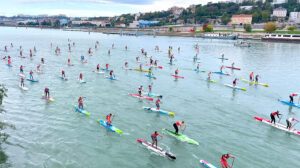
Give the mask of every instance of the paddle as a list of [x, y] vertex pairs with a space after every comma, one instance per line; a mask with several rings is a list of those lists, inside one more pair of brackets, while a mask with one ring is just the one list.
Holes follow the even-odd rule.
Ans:
[[233, 168], [233, 166], [235, 158], [233, 156], [233, 159], [232, 163], [231, 168]]

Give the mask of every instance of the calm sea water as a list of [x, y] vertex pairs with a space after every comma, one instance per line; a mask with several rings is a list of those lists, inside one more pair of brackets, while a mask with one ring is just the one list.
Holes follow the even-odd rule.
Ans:
[[[0, 80], [10, 89], [2, 107], [8, 112], [1, 114], [2, 120], [14, 125], [16, 129], [7, 129], [3, 131], [10, 135], [7, 143], [1, 145], [8, 158], [8, 163], [13, 167], [21, 168], [60, 167], [76, 168], [83, 167], [95, 168], [100, 167], [143, 167], [147, 168], [162, 167], [166, 168], [177, 167], [201, 167], [198, 159], [204, 159], [219, 167], [220, 155], [229, 152], [236, 156], [234, 167], [246, 168], [259, 167], [265, 168], [294, 167], [300, 167], [300, 136], [292, 135], [254, 121], [253, 116], [269, 117], [269, 113], [278, 109], [283, 115], [281, 122], [285, 123], [285, 118], [292, 116], [300, 118], [300, 109], [290, 108], [279, 103], [276, 99], [281, 98], [287, 99], [290, 92], [299, 92], [300, 50], [299, 44], [268, 43], [253, 41], [253, 45], [249, 48], [233, 47], [233, 41], [206, 40], [193, 38], [171, 37], [158, 37], [154, 38], [150, 36], [131, 37], [93, 33], [17, 28], [0, 28], [0, 56], [7, 55], [3, 51], [5, 45], [15, 44], [13, 48], [9, 48], [8, 54], [13, 58], [13, 68], [6, 67], [6, 61], [1, 61]], [[159, 141], [159, 145], [170, 150], [177, 155], [177, 161], [172, 161], [153, 154], [136, 142], [136, 138], [145, 138], [149, 140], [151, 132], [165, 128], [172, 128], [172, 123], [177, 120], [183, 120], [188, 124], [184, 133], [199, 142], [200, 146], [195, 146], [181, 142], [169, 136], [165, 136]], [[139, 85], [146, 87], [153, 82], [153, 92], [163, 94], [161, 108], [176, 112], [175, 119], [143, 111], [142, 106], [156, 106], [152, 103], [138, 100], [127, 95], [136, 92]], [[222, 52], [230, 60], [223, 63], [230, 66], [233, 60], [236, 66], [240, 67], [242, 71], [225, 70], [232, 76], [211, 76], [219, 82], [209, 84], [204, 81], [207, 75], [190, 70], [197, 66], [191, 61], [195, 53], [193, 45], [197, 43], [200, 47], [200, 53], [201, 69], [214, 71], [218, 71], [222, 63], [218, 58]], [[154, 70], [157, 80], [150, 80], [141, 73], [134, 71], [126, 71], [121, 68], [125, 61], [129, 61], [129, 66], [133, 68], [139, 67], [134, 58], [139, 56], [142, 47], [165, 68]], [[44, 73], [36, 76], [41, 82], [32, 84], [26, 81], [25, 85], [30, 89], [26, 93], [18, 88], [18, 73], [20, 64], [25, 65], [25, 74], [36, 67], [41, 57], [45, 57]], [[250, 86], [240, 81], [237, 85], [247, 88], [246, 92], [233, 90], [222, 85], [231, 82], [236, 77], [247, 77], [252, 70], [261, 76], [261, 82], [268, 83], [270, 88]], [[103, 119], [107, 113], [117, 114], [112, 123], [117, 127], [126, 132], [121, 136], [107, 131], [97, 123], [97, 119]], [[118, 81], [112, 81], [105, 79], [103, 75], [96, 74], [92, 72], [99, 62], [103, 66], [108, 62], [114, 70]], [[74, 112], [73, 106], [80, 95], [85, 96], [86, 109], [91, 112], [91, 116], [87, 117]], [[35, 45], [38, 50], [33, 60], [20, 58], [18, 49], [21, 44], [27, 57], [30, 49]], [[50, 88], [51, 95], [55, 98], [55, 102], [48, 104], [40, 98], [45, 86]], [[176, 61], [174, 66], [168, 65], [167, 48], [173, 45]], [[93, 56], [87, 56], [88, 47], [94, 48], [95, 41], [100, 41], [100, 47], [95, 51]], [[186, 78], [175, 81], [170, 75], [178, 67], [180, 74]], [[76, 43], [72, 53], [67, 52], [68, 38]], [[65, 69], [69, 81], [63, 81], [59, 79], [61, 69]], [[81, 71], [88, 83], [79, 85], [77, 78]], [[81, 54], [86, 56], [88, 63], [83, 65], [79, 61]], [[60, 47], [62, 52], [60, 56], [55, 55], [54, 50], [56, 46]], [[76, 66], [70, 67], [66, 66], [68, 56]], [[115, 47], [108, 56], [107, 52], [114, 42]], [[154, 52], [157, 44], [162, 52]], [[125, 51], [124, 45], [128, 45], [128, 51]], [[181, 53], [176, 51], [180, 45]], [[143, 56], [141, 61], [147, 61]], [[300, 130], [300, 124], [295, 126]], [[53, 47], [49, 47], [52, 41]]]

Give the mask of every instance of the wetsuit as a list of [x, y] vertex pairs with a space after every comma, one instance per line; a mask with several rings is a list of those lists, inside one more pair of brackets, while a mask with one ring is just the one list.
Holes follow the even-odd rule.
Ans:
[[50, 95], [49, 90], [50, 89], [46, 87], [44, 91], [45, 93], [45, 99], [49, 99]]

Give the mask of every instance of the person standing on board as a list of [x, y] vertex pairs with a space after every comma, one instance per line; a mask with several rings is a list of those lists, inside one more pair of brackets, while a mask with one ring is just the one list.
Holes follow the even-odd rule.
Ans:
[[254, 76], [254, 72], [251, 72], [249, 76], [249, 80], [252, 81], [253, 81], [254, 77], [253, 79]]
[[61, 74], [63, 79], [65, 79], [65, 72], [62, 68]]
[[109, 126], [111, 126], [112, 120], [112, 114], [111, 113], [107, 115], [106, 118], [106, 124]]
[[49, 99], [50, 98], [50, 94], [48, 86], [47, 88], [46, 86], [44, 90], [45, 98], [45, 99]]
[[270, 115], [271, 121], [271, 125], [274, 121], [274, 124], [276, 124], [276, 120], [275, 117], [276, 115], [279, 119], [279, 115], [283, 115], [281, 114], [280, 114], [278, 110], [276, 112], [272, 112]]
[[235, 87], [237, 83], [237, 79], [238, 80], [236, 77], [233, 81], [233, 87]]
[[114, 79], [115, 75], [114, 77], [114, 73], [112, 69], [109, 73], [110, 77], [110, 79]]
[[258, 83], [258, 81], [260, 77], [261, 76], [257, 75], [255, 77], [255, 83]]
[[233, 69], [235, 63], [233, 62], [231, 65]]
[[138, 89], [138, 95], [141, 97], [142, 96], [143, 86], [141, 85]]
[[211, 72], [212, 74], [211, 70], [208, 74], [207, 80], [210, 81], [211, 79]]
[[160, 108], [160, 104], [161, 102], [159, 96], [155, 103], [156, 105], [156, 109], [159, 110]]
[[223, 154], [220, 159], [220, 161], [222, 168], [232, 168], [232, 166], [228, 165], [227, 159], [228, 160], [229, 158], [233, 158], [234, 160], [235, 157], [229, 154]]
[[225, 67], [223, 64], [220, 68], [220, 72], [223, 73], [223, 70]]
[[290, 130], [292, 127], [292, 122], [294, 122], [295, 120], [296, 123], [299, 122], [298, 120], [292, 117], [291, 117], [287, 119], [286, 118], [287, 128], [288, 129]]
[[293, 103], [294, 97], [298, 96], [298, 94], [296, 93], [292, 93], [289, 95], [290, 101], [290, 103]]
[[177, 122], [173, 123], [173, 126], [175, 130], [175, 134], [178, 135], [179, 128], [184, 127], [182, 126], [186, 126], [185, 125], [184, 121], [175, 121]]
[[157, 148], [157, 144], [158, 142], [157, 138], [158, 136], [162, 137], [162, 135], [160, 135], [156, 130], [155, 132], [151, 134], [152, 144], [153, 147], [155, 143], [155, 148]]
[[78, 108], [83, 110], [83, 97], [80, 96], [78, 100]]

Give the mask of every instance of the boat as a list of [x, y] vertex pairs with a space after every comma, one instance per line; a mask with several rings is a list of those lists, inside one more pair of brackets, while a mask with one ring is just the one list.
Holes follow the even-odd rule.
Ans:
[[198, 145], [200, 144], [196, 141], [190, 138], [186, 135], [180, 133], [176, 134], [175, 133], [175, 132], [164, 128], [163, 130], [162, 128], [162, 132], [169, 135], [174, 137], [179, 140], [183, 142], [186, 142], [190, 144]]
[[172, 117], [176, 116], [175, 115], [175, 113], [173, 112], [163, 110], [155, 108], [147, 107], [143, 107], [144, 110], [146, 110], [159, 113], [159, 114], [168, 115]]
[[145, 140], [141, 138], [137, 139], [137, 142], [141, 144], [147, 148], [149, 150], [156, 153], [157, 154], [163, 157], [165, 157], [169, 159], [174, 160], [176, 159], [176, 156], [170, 152], [167, 151], [158, 146], [152, 146], [152, 143], [148, 142]]
[[260, 39], [263, 41], [281, 42], [293, 42], [300, 43], [300, 35], [298, 34], [266, 34]]
[[141, 96], [138, 94], [127, 94], [130, 96], [141, 99], [145, 99], [149, 101], [153, 101], [153, 98], [146, 96]]
[[90, 112], [87, 111], [83, 109], [77, 108], [79, 107], [75, 105], [74, 104], [75, 112], [78, 112], [84, 114], [88, 116], [90, 116]]
[[195, 36], [197, 37], [209, 39], [215, 39], [230, 40], [235, 40], [239, 37], [235, 34], [229, 33], [204, 33], [199, 36]]
[[234, 86], [229, 84], [225, 84], [223, 85], [231, 88], [235, 90], [239, 90], [246, 91], [247, 89], [246, 88], [242, 88], [237, 86]]
[[38, 82], [38, 80], [30, 79], [28, 78], [27, 80], [31, 82]]
[[181, 78], [179, 79], [184, 79], [184, 77], [182, 76], [174, 75], [170, 75], [172, 76], [176, 79]]
[[260, 121], [260, 122], [264, 123], [273, 127], [281, 130], [284, 131], [297, 135], [300, 135], [300, 130], [294, 129], [295, 128], [287, 129], [286, 125], [284, 125], [280, 123], [272, 124], [269, 119], [265, 119], [260, 117], [255, 116], [254, 118], [256, 121]]
[[204, 160], [200, 160], [200, 163], [206, 168], [217, 168], [217, 167], [208, 162]]
[[219, 71], [220, 72], [211, 72], [215, 74], [216, 74], [229, 76], [230, 74]]
[[234, 70], [241, 70], [241, 68], [234, 67], [230, 66], [225, 66], [226, 68]]
[[269, 87], [270, 86], [266, 83], [261, 83], [253, 81], [250, 81], [245, 79], [241, 79], [242, 81], [250, 84], [251, 85], [255, 84], [256, 85], [260, 85], [265, 87]]
[[294, 107], [300, 108], [300, 104], [289, 102], [291, 101], [281, 100], [279, 98], [278, 102], [279, 101], [284, 104], [289, 106]]
[[150, 92], [142, 92], [142, 94], [153, 98], [162, 98], [164, 97], [160, 94], [158, 94]]
[[249, 42], [241, 41], [239, 42], [234, 43], [234, 46], [241, 47], [250, 47], [251, 46]]
[[101, 125], [107, 129], [108, 130], [112, 132], [117, 132], [115, 133], [122, 134], [123, 132], [123, 131], [117, 128], [112, 125], [107, 125], [107, 122], [103, 120], [99, 119], [101, 120], [98, 121], [100, 124]]

